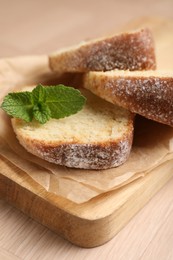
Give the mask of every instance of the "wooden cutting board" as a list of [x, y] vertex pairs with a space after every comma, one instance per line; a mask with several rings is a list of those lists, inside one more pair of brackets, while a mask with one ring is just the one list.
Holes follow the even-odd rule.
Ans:
[[[46, 226], [71, 242], [82, 247], [92, 247], [100, 245], [111, 239], [152, 197], [173, 175], [173, 160], [167, 162], [154, 170], [144, 177], [116, 191], [113, 191], [93, 199], [88, 202], [78, 205], [56, 195], [48, 193], [39, 185], [35, 182], [22, 171], [1, 157], [0, 158], [0, 197], [21, 210], [29, 216]], [[127, 29], [148, 25], [153, 31], [156, 42], [156, 49], [158, 65], [158, 69], [173, 69], [173, 22], [160, 19], [151, 18], [147, 19], [141, 19], [129, 25]]]

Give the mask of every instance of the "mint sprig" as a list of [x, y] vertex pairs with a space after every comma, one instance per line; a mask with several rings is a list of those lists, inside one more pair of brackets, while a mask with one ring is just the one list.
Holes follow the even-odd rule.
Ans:
[[27, 122], [31, 122], [34, 119], [42, 124], [46, 123], [50, 118], [55, 118], [57, 119], [66, 117], [76, 113], [82, 109], [85, 103], [86, 99], [80, 92], [79, 90], [69, 87], [63, 85], [49, 86], [43, 86], [39, 84], [30, 92], [27, 91], [23, 92], [10, 93], [6, 95], [2, 103], [1, 107], [6, 113], [12, 117], [20, 118]]

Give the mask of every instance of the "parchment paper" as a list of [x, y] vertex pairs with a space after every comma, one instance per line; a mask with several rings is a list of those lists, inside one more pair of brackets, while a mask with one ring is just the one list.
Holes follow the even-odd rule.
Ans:
[[[143, 177], [153, 169], [158, 166], [167, 161], [173, 159], [173, 128], [163, 125], [138, 117], [135, 123], [135, 135], [132, 150], [129, 158], [125, 164], [116, 168], [101, 171], [72, 169], [56, 165], [43, 160], [27, 152], [18, 142], [11, 126], [10, 118], [0, 109], [0, 118], [1, 122], [0, 133], [0, 155], [5, 158], [28, 174], [34, 180], [41, 185], [48, 191], [64, 197], [76, 203], [83, 203], [103, 193], [111, 191], [128, 184], [138, 178]], [[58, 75], [51, 72], [48, 66], [48, 58], [45, 56], [32, 56], [30, 57], [22, 57], [10, 59], [5, 59], [0, 61], [0, 100], [2, 101], [4, 95], [16, 89], [19, 89], [23, 86], [31, 85], [41, 83], [47, 85], [61, 83], [73, 86], [79, 87], [81, 83], [80, 80], [80, 75], [72, 74], [62, 74]]]

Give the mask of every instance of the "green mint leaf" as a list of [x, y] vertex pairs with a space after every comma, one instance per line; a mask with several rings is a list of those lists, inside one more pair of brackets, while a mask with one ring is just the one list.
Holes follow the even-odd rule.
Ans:
[[46, 98], [46, 92], [44, 87], [40, 84], [36, 86], [37, 87], [33, 89], [32, 92], [34, 104], [43, 103], [45, 102]]
[[29, 92], [20, 92], [18, 93], [10, 93], [6, 96], [5, 97], [1, 106], [2, 109], [9, 115], [13, 117], [20, 118], [28, 122], [32, 121], [33, 117], [33, 103], [32, 94]]
[[69, 87], [62, 85], [59, 85], [55, 86], [50, 86], [45, 88], [46, 94], [46, 103], [48, 106], [51, 112], [51, 117], [57, 119], [66, 117], [76, 113], [81, 110], [85, 103], [86, 99], [85, 97], [81, 95], [80, 91], [71, 87]]
[[42, 103], [44, 104], [39, 104], [34, 106], [33, 111], [34, 118], [39, 122], [39, 123], [44, 124], [51, 118], [51, 112], [49, 108], [46, 104]]
[[81, 95], [80, 91], [71, 87], [63, 86], [65, 85], [49, 86], [45, 87], [40, 84], [30, 92], [23, 92], [9, 93], [4, 99], [1, 107], [8, 115], [25, 120], [27, 122], [32, 122], [33, 118], [37, 121], [42, 124], [46, 123], [51, 117], [57, 119], [66, 117], [76, 113], [81, 110], [85, 103], [86, 99], [85, 97]]

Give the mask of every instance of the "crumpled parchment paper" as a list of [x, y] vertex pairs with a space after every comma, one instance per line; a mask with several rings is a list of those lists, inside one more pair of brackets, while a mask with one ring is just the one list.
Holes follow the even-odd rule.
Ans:
[[[116, 168], [101, 171], [74, 169], [56, 165], [43, 160], [27, 152], [19, 143], [12, 129], [10, 118], [0, 109], [0, 119], [1, 123], [0, 130], [0, 155], [5, 158], [28, 174], [32, 179], [43, 187], [49, 192], [54, 193], [76, 203], [83, 203], [103, 193], [117, 189], [139, 178], [143, 177], [155, 168], [167, 161], [173, 159], [173, 128], [150, 121], [143, 118], [137, 117], [135, 124], [135, 138], [130, 156], [126, 163]], [[46, 85], [56, 84], [60, 83], [78, 87], [81, 83], [80, 79], [80, 75], [74, 74], [58, 74], [52, 73], [49, 69], [47, 56], [30, 56], [0, 60], [0, 103], [6, 94], [24, 86], [41, 84]]]

